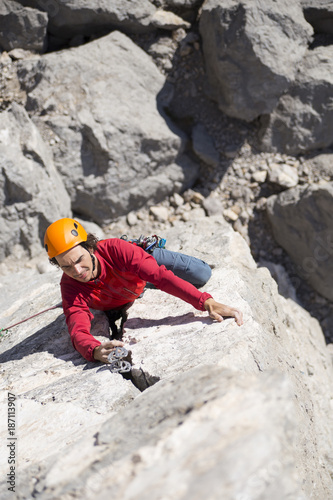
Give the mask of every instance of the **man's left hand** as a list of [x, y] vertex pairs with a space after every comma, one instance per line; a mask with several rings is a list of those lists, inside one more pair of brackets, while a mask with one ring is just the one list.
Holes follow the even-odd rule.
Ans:
[[234, 317], [238, 326], [241, 326], [243, 323], [243, 317], [242, 312], [236, 309], [222, 304], [217, 302], [212, 298], [208, 298], [204, 303], [205, 308], [208, 312], [211, 318], [220, 322], [223, 321], [224, 317]]

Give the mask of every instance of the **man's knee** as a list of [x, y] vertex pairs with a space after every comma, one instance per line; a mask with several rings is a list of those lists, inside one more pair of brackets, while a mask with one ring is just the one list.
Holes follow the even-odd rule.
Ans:
[[198, 266], [196, 271], [193, 276], [193, 282], [192, 284], [199, 288], [205, 285], [211, 277], [212, 273], [212, 269], [211, 268], [206, 262], [202, 261], [200, 262], [202, 262], [200, 266]]
[[166, 268], [172, 271], [175, 275], [199, 288], [203, 286], [210, 279], [212, 271], [209, 265], [205, 262], [197, 258], [180, 253], [158, 248], [153, 251], [153, 255], [157, 261], [159, 265], [165, 265]]

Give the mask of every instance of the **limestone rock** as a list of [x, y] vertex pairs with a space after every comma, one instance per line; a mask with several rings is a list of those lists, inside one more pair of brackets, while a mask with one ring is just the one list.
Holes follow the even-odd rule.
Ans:
[[127, 214], [126, 220], [128, 225], [131, 227], [136, 225], [138, 221], [138, 219], [135, 213], [133, 212], [129, 212], [131, 213]]
[[252, 175], [252, 177], [254, 181], [259, 183], [263, 183], [266, 181], [267, 175], [267, 170], [257, 170], [259, 171], [255, 171]]
[[167, 207], [159, 206], [153, 206], [151, 207], [150, 208], [150, 212], [153, 217], [157, 220], [161, 222], [166, 222], [164, 221], [168, 220], [169, 214], [168, 208]]
[[321, 294], [329, 300], [333, 300], [332, 284], [333, 280], [333, 242], [331, 214], [333, 209], [333, 182], [324, 182], [318, 185], [299, 186], [268, 198], [267, 203], [267, 212], [276, 240], [288, 253], [296, 264], [298, 273], [305, 279]]
[[203, 207], [207, 213], [208, 216], [215, 216], [220, 214], [221, 215], [222, 214], [224, 209], [222, 201], [218, 198], [210, 196], [206, 198], [203, 202]]
[[150, 16], [155, 13], [156, 7], [148, 0], [133, 0], [129, 1], [115, 0], [111, 2], [102, 2], [99, 0], [91, 0], [87, 2], [84, 0], [75, 0], [75, 2], [68, 0], [19, 0], [22, 5], [33, 7], [44, 11], [48, 14], [49, 22], [48, 28], [50, 33], [55, 36], [62, 39], [68, 39], [79, 34], [87, 36], [95, 34], [105, 34], [115, 29], [120, 29], [126, 32], [133, 33], [139, 33], [146, 32], [152, 29], [150, 25]]
[[[137, 395], [139, 391], [128, 381], [116, 374], [111, 374], [108, 368], [85, 362], [72, 347], [61, 308], [55, 308], [23, 323], [14, 329], [4, 333], [0, 343], [1, 381], [1, 407], [5, 407], [8, 390], [17, 394], [16, 411], [19, 416], [17, 432], [19, 433], [19, 460], [21, 471], [35, 463], [37, 454], [43, 462], [57, 450], [65, 455], [68, 444], [87, 439], [92, 441], [97, 428], [116, 411]], [[60, 299], [59, 281], [61, 272], [38, 275], [30, 275], [26, 272], [14, 276], [2, 277], [1, 290], [1, 328], [22, 320], [59, 303]], [[106, 316], [96, 313], [93, 325], [93, 330], [97, 338], [104, 339], [108, 332]], [[14, 295], [13, 280], [21, 289], [20, 294]], [[1, 461], [1, 470], [5, 467]]]
[[[87, 478], [81, 490], [84, 498], [89, 498], [90, 488], [95, 489], [101, 499], [106, 499], [110, 494], [117, 496], [121, 493], [126, 497], [134, 491], [137, 499], [145, 499], [149, 480], [149, 497], [155, 500], [161, 497], [161, 490], [165, 496], [173, 499], [206, 498], [218, 498], [222, 493], [224, 498], [253, 498], [259, 482], [261, 493], [275, 499], [288, 495], [305, 498], [297, 481], [297, 474], [294, 466], [292, 442], [296, 431], [293, 421], [295, 411], [292, 392], [281, 374], [267, 374], [261, 377], [254, 375], [237, 374], [219, 367], [202, 365], [200, 370], [194, 369], [156, 385], [144, 393], [133, 405], [104, 424], [98, 436], [98, 445], [108, 447], [94, 474]], [[117, 473], [121, 462], [128, 478], [131, 472], [135, 478], [126, 487]], [[246, 446], [246, 467], [235, 459], [240, 450]], [[127, 434], [119, 434], [115, 440], [112, 431], [114, 427], [128, 430]], [[142, 433], [137, 433], [130, 424], [135, 418]], [[257, 447], [258, 433], [262, 436], [260, 452]], [[264, 485], [264, 475], [269, 477], [269, 486]], [[279, 397], [271, 387], [280, 387]], [[163, 487], [164, 477], [168, 477], [168, 484]], [[235, 419], [229, 420], [231, 414], [235, 415]], [[246, 393], [245, 397], [238, 397], [242, 393]], [[185, 440], [189, 444], [184, 448]]]
[[[63, 42], [78, 37], [98, 36], [105, 35], [113, 30], [118, 29], [128, 34], [144, 34], [157, 29], [172, 30], [182, 27], [189, 28], [189, 23], [174, 13], [167, 10], [157, 9], [153, 2], [146, 0], [133, 0], [126, 2], [119, 0], [114, 0], [110, 2], [91, 1], [79, 0], [72, 2], [68, 0], [17, 0], [23, 5], [40, 9], [49, 20], [48, 27], [49, 34]], [[193, 7], [188, 4], [181, 10], [187, 11]], [[178, 9], [179, 6], [170, 5]]]
[[197, 175], [198, 166], [181, 155], [183, 138], [171, 131], [165, 118], [159, 113], [156, 100], [165, 80], [150, 58], [127, 37], [118, 31], [81, 47], [19, 62], [19, 78], [28, 95], [27, 109], [34, 114], [34, 121], [43, 133], [56, 138], [52, 147], [56, 166], [61, 174], [72, 201], [72, 209], [86, 218], [90, 218], [99, 224], [107, 224], [117, 217], [139, 208], [146, 202], [157, 203], [170, 194], [192, 184]]
[[277, 282], [279, 294], [286, 298], [291, 298], [293, 301], [298, 302], [297, 298], [296, 289], [284, 267], [280, 264], [276, 264], [275, 262], [265, 261], [260, 261], [260, 266], [268, 268], [272, 276], [275, 280]]
[[[161, 494], [174, 499], [202, 498], [203, 494], [212, 500], [222, 493], [224, 498], [254, 498], [259, 484], [261, 497], [328, 498], [332, 495], [332, 416], [330, 401], [333, 396], [331, 359], [318, 323], [297, 304], [278, 295], [276, 285], [267, 270], [257, 268], [243, 239], [219, 217], [179, 225], [165, 233], [170, 248], [194, 255], [215, 265], [212, 277], [205, 288], [217, 300], [240, 308], [244, 315], [244, 325], [238, 328], [231, 318], [217, 324], [185, 303], [158, 290], [148, 290], [132, 307], [125, 328], [124, 340], [131, 353], [134, 374], [139, 371], [149, 380], [161, 380], [138, 396], [130, 381], [110, 373], [107, 367], [85, 362], [72, 348], [62, 315], [55, 309], [22, 324], [6, 334], [1, 343], [2, 386], [16, 394], [22, 430], [17, 488], [21, 496], [48, 499], [69, 495], [73, 498], [106, 498], [110, 496], [145, 498], [149, 486], [150, 497], [157, 500]], [[18, 320], [59, 301], [56, 274], [35, 277], [23, 286], [19, 278], [13, 279], [11, 307], [6, 314], [6, 305], [1, 303], [1, 324]], [[96, 313], [92, 333], [100, 339], [107, 335], [107, 322], [104, 313]], [[40, 440], [40, 421], [46, 431]], [[1, 462], [1, 471], [6, 472], [7, 463]], [[3, 486], [4, 498], [10, 498]]]
[[180, 28], [190, 28], [191, 25], [175, 14], [174, 13], [158, 9], [152, 16], [151, 21], [153, 25], [160, 29], [173, 30]]
[[210, 89], [209, 93], [224, 113], [250, 122], [261, 115], [270, 113], [275, 107], [280, 97], [288, 88], [295, 78], [298, 66], [305, 53], [312, 34], [312, 28], [304, 19], [300, 5], [286, 0], [278, 2], [271, 0], [265, 2], [234, 0], [208, 0], [203, 5], [200, 18], [200, 32], [202, 37], [205, 62]]
[[11, 0], [2, 0], [0, 7], [0, 49], [7, 51], [18, 48], [39, 52], [43, 52], [46, 47], [46, 40], [48, 17], [46, 13], [34, 8], [24, 8], [15, 1]]
[[326, 153], [321, 153], [323, 154], [316, 155], [312, 160], [312, 162], [316, 171], [318, 171], [321, 178], [326, 177], [328, 181], [329, 180], [333, 180], [333, 159], [332, 154]]
[[301, 0], [301, 5], [304, 12], [304, 16], [308, 23], [312, 25], [314, 29], [315, 33], [324, 34], [333, 34], [333, 7], [331, 2], [326, 0]]
[[177, 193], [175, 193], [170, 197], [170, 201], [172, 205], [176, 207], [180, 207], [184, 204], [184, 200], [182, 196]]
[[229, 209], [225, 209], [223, 212], [224, 217], [229, 221], [234, 222], [238, 219], [239, 215], [230, 208]]
[[1, 216], [0, 229], [1, 239], [0, 262], [13, 251], [13, 245], [21, 245], [32, 257], [40, 252], [43, 244], [43, 237], [47, 226], [57, 218], [71, 216], [70, 200], [59, 175], [54, 167], [51, 152], [42, 139], [37, 129], [22, 107], [14, 103], [11, 107], [0, 114], [0, 163], [1, 167], [0, 180], [0, 210]]
[[105, 238], [105, 234], [102, 228], [96, 224], [90, 221], [80, 219], [79, 217], [75, 217], [75, 220], [79, 221], [83, 226], [88, 234], [89, 233], [90, 233], [94, 235], [99, 239], [103, 239]]
[[160, 9], [167, 11], [173, 12], [179, 16], [183, 19], [190, 23], [196, 23], [198, 11], [202, 4], [202, 0], [154, 0], [154, 4]]
[[296, 186], [298, 183], [298, 176], [297, 169], [290, 166], [291, 165], [283, 164], [272, 163], [269, 167], [268, 174], [268, 180], [273, 183], [275, 183], [282, 187], [289, 188]]
[[164, 8], [173, 9], [171, 8], [176, 8], [180, 9], [185, 8], [192, 8], [197, 7], [201, 4], [200, 3], [201, 0], [159, 0], [159, 4], [160, 2]]
[[219, 163], [219, 153], [216, 148], [214, 142], [212, 138], [208, 133], [206, 129], [203, 125], [199, 123], [193, 129], [192, 134], [192, 138], [193, 148], [198, 157], [203, 161], [209, 165], [213, 167], [217, 167]]
[[[330, 475], [332, 471], [332, 364], [318, 322], [296, 304], [277, 295], [277, 286], [267, 270], [257, 268], [243, 239], [220, 216], [178, 225], [165, 233], [169, 248], [197, 256], [215, 265], [212, 277], [205, 288], [219, 301], [238, 307], [244, 313], [244, 325], [239, 328], [231, 318], [221, 323], [212, 322], [205, 313], [193, 310], [188, 304], [157, 290], [147, 289], [132, 307], [125, 327], [124, 342], [131, 352], [134, 379], [139, 372], [155, 384], [139, 395], [136, 388], [117, 374], [111, 374], [106, 366], [87, 363], [72, 348], [62, 315], [58, 309], [40, 315], [7, 332], [0, 343], [1, 355], [2, 387], [15, 393], [23, 431], [18, 464], [20, 471], [16, 486], [21, 496], [47, 500], [69, 495], [73, 498], [105, 498], [111, 495], [144, 499], [149, 485], [150, 497], [157, 500], [161, 494], [174, 499], [202, 498], [203, 493], [212, 500], [223, 492], [225, 499], [255, 495], [254, 485], [260, 483], [260, 496], [281, 499], [281, 493], [292, 498], [330, 498], [332, 491]], [[31, 277], [28, 283], [17, 276], [12, 279], [10, 309], [1, 294], [1, 326], [6, 326], [59, 301], [59, 291], [56, 274]], [[105, 314], [95, 312], [93, 334], [100, 339], [106, 338], [108, 327]], [[40, 421], [46, 431], [40, 440]], [[6, 472], [7, 463], [1, 461], [1, 472]], [[4, 498], [10, 498], [3, 486]]]
[[259, 147], [264, 150], [278, 151], [293, 155], [327, 147], [333, 144], [332, 136], [333, 132], [332, 118], [333, 112], [331, 104], [333, 77], [333, 45], [328, 46], [320, 46], [308, 51], [299, 67], [297, 77], [286, 94], [281, 97], [275, 110], [268, 116], [262, 116], [260, 120], [261, 124], [258, 134]]

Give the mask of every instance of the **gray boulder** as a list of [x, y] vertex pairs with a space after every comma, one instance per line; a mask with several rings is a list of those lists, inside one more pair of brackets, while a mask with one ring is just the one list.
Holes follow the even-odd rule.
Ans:
[[[217, 300], [240, 308], [244, 315], [244, 325], [239, 328], [231, 318], [218, 323], [209, 319], [206, 313], [193, 310], [190, 305], [160, 291], [150, 289], [130, 308], [124, 336], [126, 347], [131, 350], [133, 382], [140, 381], [140, 374], [149, 383], [156, 382], [140, 394], [130, 381], [110, 372], [107, 366], [85, 362], [72, 347], [59, 309], [54, 309], [31, 319], [6, 332], [0, 344], [0, 360], [3, 371], [2, 386], [16, 395], [16, 406], [19, 417], [19, 471], [16, 487], [19, 497], [49, 500], [56, 498], [135, 498], [156, 500], [162, 497], [176, 499], [231, 499], [332, 498], [332, 413], [331, 409], [333, 366], [318, 322], [294, 302], [278, 296], [276, 284], [267, 269], [257, 269], [244, 240], [219, 216], [180, 225], [166, 232], [168, 248], [193, 254], [215, 265], [212, 277], [205, 287]], [[22, 275], [10, 276], [1, 283], [9, 292], [0, 297], [0, 328], [59, 303], [58, 273], [31, 277], [28, 284]], [[104, 313], [95, 313], [92, 333], [101, 340], [107, 338], [108, 328]], [[2, 477], [6, 477], [8, 465], [4, 460], [0, 465]], [[11, 498], [4, 481], [1, 485], [4, 499]], [[5, 428], [0, 437], [5, 441], [8, 432]]]
[[326, 180], [333, 180], [333, 158], [332, 153], [324, 152], [315, 156], [309, 161], [306, 163], [309, 164], [309, 168], [319, 173], [320, 177]]
[[7, 51], [17, 48], [39, 52], [43, 52], [46, 47], [46, 37], [48, 18], [47, 14], [37, 9], [31, 8], [24, 8], [17, 2], [13, 0], [2, 0], [0, 7], [0, 49]]
[[313, 26], [315, 33], [324, 34], [333, 34], [333, 6], [331, 0], [301, 0], [301, 5], [303, 9], [305, 18], [309, 24], [310, 23]]
[[0, 262], [13, 251], [15, 245], [20, 245], [32, 256], [38, 254], [42, 247], [43, 237], [46, 227], [56, 219], [61, 217], [70, 216], [71, 212], [69, 197], [60, 178], [53, 164], [51, 152], [45, 144], [35, 126], [29, 118], [24, 108], [14, 103], [11, 107], [0, 114], [0, 211], [1, 215], [0, 224], [1, 243], [0, 248]]
[[192, 141], [193, 149], [196, 154], [202, 161], [211, 166], [215, 168], [219, 165], [219, 153], [215, 146], [214, 140], [209, 134], [205, 127], [202, 123], [198, 123], [193, 127], [192, 132]]
[[333, 46], [321, 46], [307, 52], [300, 66], [297, 77], [286, 94], [281, 97], [275, 110], [269, 115], [261, 116], [258, 134], [258, 143], [261, 150], [277, 151], [295, 155], [309, 151], [325, 148], [333, 144], [333, 110], [331, 104], [333, 88]]
[[159, 0], [156, 3], [160, 4], [163, 8], [172, 9], [177, 9], [175, 8], [182, 9], [186, 9], [198, 7], [202, 3], [201, 0]]
[[[154, 30], [158, 27], [163, 29], [170, 29], [170, 18], [167, 13], [164, 14], [165, 20], [165, 24], [159, 14], [163, 11], [155, 7], [154, 3], [149, 0], [133, 0], [129, 1], [115, 0], [108, 2], [97, 0], [92, 0], [88, 2], [84, 0], [77, 0], [74, 2], [70, 0], [18, 0], [22, 5], [34, 7], [45, 11], [48, 15], [49, 20], [48, 29], [51, 34], [61, 39], [69, 39], [78, 35], [88, 36], [93, 35], [101, 36], [106, 34], [113, 30], [118, 29], [124, 32], [134, 34], [141, 34]], [[187, 25], [186, 23], [173, 15], [174, 20], [173, 24], [174, 28], [179, 24]]]
[[234, 0], [207, 0], [203, 5], [199, 23], [203, 44], [203, 50], [211, 97], [216, 100], [220, 109], [228, 115], [248, 121], [252, 121], [260, 115], [273, 111], [280, 97], [288, 88], [295, 78], [298, 66], [305, 53], [313, 31], [311, 26], [306, 22], [299, 4], [288, 0], [279, 1], [269, 0], [265, 2]]
[[137, 33], [141, 32], [148, 31], [150, 23], [150, 16], [157, 10], [149, 0], [135, 0], [128, 2], [124, 2], [121, 0], [114, 0], [111, 2], [102, 2], [99, 0], [93, 0], [88, 3], [84, 0], [77, 0], [74, 2], [70, 0], [19, 0], [21, 4], [31, 6], [43, 10], [48, 14], [49, 20], [49, 32], [54, 35], [60, 38], [71, 38], [76, 35], [90, 35], [97, 33], [102, 34], [104, 29], [106, 33], [114, 29], [120, 28], [125, 31]]
[[278, 195], [271, 196], [267, 201], [267, 211], [276, 241], [286, 250], [296, 264], [296, 268], [301, 277], [305, 279], [321, 294], [329, 300], [333, 300], [333, 237], [332, 222], [333, 200], [333, 182], [324, 182], [317, 185], [301, 186], [285, 191]]
[[[162, 493], [173, 499], [259, 498], [254, 496], [259, 489], [265, 498], [284, 498], [290, 495], [296, 498], [306, 498], [296, 478], [294, 451], [291, 443], [297, 432], [294, 419], [295, 413], [292, 390], [281, 373], [267, 373], [262, 376], [242, 374], [211, 365], [202, 365], [200, 369], [196, 368], [164, 381], [148, 390], [129, 407], [103, 425], [98, 435], [98, 447], [106, 446], [108, 450], [100, 460], [96, 468], [100, 486], [96, 487], [91, 472], [83, 471], [80, 478], [84, 486], [75, 490], [86, 499], [95, 491], [103, 500], [113, 496], [119, 497], [124, 490], [126, 495], [135, 490], [137, 500], [146, 500], [149, 481], [149, 499], [158, 500]], [[111, 479], [110, 469], [112, 462], [118, 473], [121, 462], [126, 471], [149, 470], [149, 480], [144, 471], [126, 487], [117, 472]], [[243, 452], [247, 468], [235, 457]], [[139, 463], [131, 467], [128, 460], [134, 456]], [[258, 451], [258, 433], [262, 436], [262, 448]], [[112, 431], [115, 427], [120, 430], [116, 438]], [[140, 434], [132, 424], [133, 420], [141, 430]], [[279, 397], [271, 388], [279, 389]], [[235, 418], [230, 420], [231, 413]]]
[[124, 35], [118, 32], [112, 34], [80, 47], [27, 60], [18, 63], [18, 74], [21, 84], [27, 93], [27, 108], [33, 115], [36, 126], [51, 138], [55, 164], [61, 174], [72, 201], [72, 207], [75, 212], [100, 224], [107, 224], [117, 217], [138, 208], [148, 202], [152, 204], [160, 201], [168, 195], [192, 184], [197, 176], [198, 168], [189, 159], [181, 157], [183, 142], [182, 138], [171, 130], [166, 119], [158, 110], [158, 95], [164, 85], [164, 78], [149, 56]]
[[183, 18], [190, 22], [196, 22], [199, 8], [200, 8], [202, 4], [202, 0], [158, 0], [153, 2], [157, 6], [168, 11], [174, 11]]
[[268, 170], [268, 181], [276, 184], [282, 187], [287, 188], [293, 187], [297, 185], [299, 180], [297, 170], [298, 169], [287, 164], [270, 163]]

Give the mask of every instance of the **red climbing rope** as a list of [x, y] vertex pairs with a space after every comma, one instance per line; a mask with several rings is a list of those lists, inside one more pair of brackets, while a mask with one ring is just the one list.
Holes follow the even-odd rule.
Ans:
[[31, 316], [20, 321], [5, 328], [0, 329], [0, 332], [9, 330], [10, 329], [33, 318], [48, 311], [61, 307], [62, 307], [62, 302], [59, 303], [51, 307], [37, 313]]

